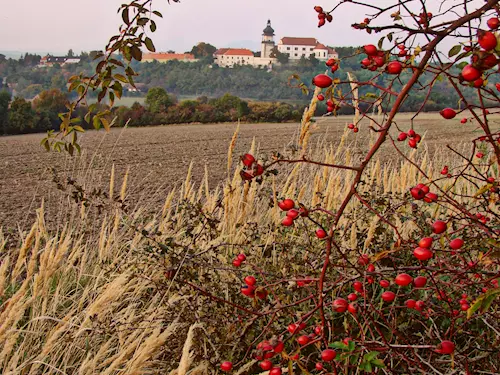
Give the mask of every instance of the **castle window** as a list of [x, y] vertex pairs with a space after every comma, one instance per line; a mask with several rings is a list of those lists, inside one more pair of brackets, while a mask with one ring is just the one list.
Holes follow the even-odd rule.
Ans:
[[287, 50], [290, 50], [290, 47], [287, 47]]
[[295, 47], [296, 52], [298, 49], [298, 47]]
[[304, 51], [307, 49], [304, 47], [301, 49]]

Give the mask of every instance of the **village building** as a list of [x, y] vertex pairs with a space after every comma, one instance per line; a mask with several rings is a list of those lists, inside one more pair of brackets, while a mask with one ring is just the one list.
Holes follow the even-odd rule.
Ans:
[[45, 67], [54, 66], [52, 65], [58, 64], [61, 66], [68, 64], [75, 64], [80, 62], [82, 58], [76, 57], [59, 57], [47, 55], [47, 56], [41, 58], [38, 66], [41, 67]]
[[327, 60], [331, 58], [338, 59], [338, 53], [333, 49], [324, 45], [314, 38], [290, 37], [283, 37], [278, 44], [278, 50], [280, 53], [287, 54], [290, 60], [290, 61], [299, 60], [303, 57], [308, 59], [312, 54], [319, 60]]
[[187, 53], [144, 53], [142, 57], [142, 62], [151, 62], [156, 61], [162, 63], [166, 63], [166, 62], [175, 60], [185, 62], [194, 62], [198, 61], [193, 54]]
[[220, 48], [214, 54], [215, 63], [221, 67], [233, 67], [236, 65], [250, 65], [254, 67], [263, 67], [271, 69], [273, 64], [277, 64], [277, 60], [273, 53], [276, 47], [279, 52], [288, 55], [290, 63], [298, 62], [302, 57], [309, 58], [313, 54], [319, 60], [325, 61], [331, 58], [337, 59], [338, 55], [335, 50], [324, 45], [314, 38], [290, 37], [283, 37], [276, 46], [274, 39], [275, 34], [269, 19], [262, 35], [260, 56], [255, 56], [253, 52], [247, 49], [239, 48]]
[[260, 56], [255, 56], [253, 52], [248, 49], [238, 48], [219, 48], [214, 54], [215, 63], [221, 67], [232, 67], [236, 65], [250, 65], [254, 67], [268, 68], [269, 69], [277, 62], [276, 58], [271, 57], [273, 48], [275, 47], [274, 36], [274, 30], [271, 26], [270, 20], [268, 20], [267, 27], [263, 30]]

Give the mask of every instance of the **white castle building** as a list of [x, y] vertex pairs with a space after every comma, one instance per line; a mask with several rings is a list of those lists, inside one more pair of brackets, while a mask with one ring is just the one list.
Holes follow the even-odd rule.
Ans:
[[[273, 64], [277, 64], [277, 58], [271, 57], [276, 46], [274, 39], [274, 30], [271, 26], [271, 21], [268, 19], [267, 26], [263, 31], [261, 45], [260, 56], [255, 56], [253, 52], [248, 49], [224, 48], [219, 49], [214, 53], [215, 63], [221, 67], [232, 67], [235, 65], [250, 65], [254, 67], [264, 67], [271, 68]], [[299, 61], [302, 57], [309, 58], [313, 54], [319, 60], [325, 61], [331, 58], [338, 58], [336, 51], [322, 44], [314, 38], [283, 37], [278, 43], [277, 50], [283, 54], [287, 54], [291, 63]]]

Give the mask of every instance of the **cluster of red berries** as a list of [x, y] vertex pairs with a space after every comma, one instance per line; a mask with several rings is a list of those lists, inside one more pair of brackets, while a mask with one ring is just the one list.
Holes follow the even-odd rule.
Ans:
[[239, 253], [236, 258], [232, 261], [233, 266], [238, 267], [240, 267], [246, 260], [246, 255], [242, 253]]
[[420, 143], [421, 139], [421, 135], [417, 133], [412, 129], [410, 129], [407, 133], [403, 132], [401, 132], [398, 136], [397, 140], [400, 141], [404, 141], [408, 138], [408, 145], [412, 148], [416, 148], [419, 143]]
[[268, 291], [262, 288], [258, 288], [256, 285], [257, 282], [255, 277], [251, 275], [245, 277], [244, 281], [246, 285], [241, 288], [241, 293], [246, 296], [250, 298], [254, 298], [257, 297], [262, 300], [266, 299], [268, 295]]
[[[368, 44], [363, 46], [363, 50], [367, 57], [361, 61], [362, 68], [374, 71], [378, 68], [383, 67], [386, 63], [386, 54], [384, 51], [378, 50], [376, 46], [372, 44]], [[401, 73], [403, 69], [403, 64], [399, 61], [395, 60], [388, 63], [385, 69], [386, 73], [397, 75]]]
[[328, 59], [325, 63], [326, 66], [330, 68], [332, 73], [334, 73], [337, 71], [339, 67], [338, 60], [331, 58], [332, 59]]
[[320, 6], [315, 6], [314, 9], [318, 14], [318, 27], [321, 27], [325, 25], [326, 21], [331, 22], [332, 22], [333, 17], [332, 16], [330, 13], [325, 13], [322, 7]]
[[430, 192], [430, 188], [427, 185], [420, 183], [414, 187], [410, 189], [410, 193], [413, 198], [417, 200], [423, 200], [428, 203], [436, 202], [438, 198], [437, 194]]
[[433, 16], [434, 15], [430, 12], [424, 13], [426, 12], [423, 12], [419, 14], [418, 19], [418, 23], [424, 26], [424, 27], [428, 27], [429, 25], [429, 23]]
[[[328, 99], [326, 103], [327, 107], [327, 112], [329, 113], [334, 112], [334, 111], [339, 109], [339, 105], [335, 103], [334, 102], [333, 100], [329, 99]], [[323, 94], [318, 94], [317, 99], [320, 101], [324, 101], [325, 98]]]
[[397, 47], [399, 49], [398, 56], [400, 57], [404, 57], [408, 59], [410, 57], [407, 50], [406, 51], [406, 46], [403, 44], [398, 44]]
[[255, 177], [262, 175], [264, 172], [264, 168], [261, 164], [257, 163], [253, 155], [247, 153], [240, 157], [241, 160], [245, 167], [244, 169], [240, 171], [240, 175], [243, 180], [251, 180]]
[[286, 217], [282, 220], [281, 224], [286, 227], [292, 226], [296, 218], [300, 216], [303, 217], [308, 217], [308, 212], [306, 208], [301, 207], [297, 210], [295, 207], [295, 202], [291, 199], [285, 199], [277, 203], [280, 209], [286, 212]]
[[[480, 30], [477, 32], [479, 49], [474, 50], [471, 59], [471, 64], [466, 65], [462, 70], [460, 75], [460, 79], [466, 82], [473, 87], [479, 88], [483, 86], [485, 82], [482, 76], [484, 71], [488, 70], [496, 66], [498, 62], [498, 59], [495, 55], [494, 51], [496, 48], [498, 43], [497, 36], [492, 31]], [[497, 28], [500, 21], [496, 18], [491, 18], [488, 22], [489, 27], [493, 29]], [[465, 51], [471, 51], [472, 47], [465, 47]]]
[[367, 57], [361, 61], [362, 66], [361, 67], [369, 70], [374, 71], [378, 68], [382, 67], [386, 62], [386, 55], [384, 51], [379, 51], [375, 45], [369, 44], [363, 47], [363, 50]]
[[352, 123], [349, 123], [347, 127], [355, 133], [357, 133], [359, 130], [359, 128]]
[[270, 359], [271, 359], [284, 350], [285, 346], [283, 341], [275, 338], [269, 340], [265, 340], [258, 343], [256, 347], [256, 351], [254, 355], [255, 359], [261, 361], [259, 365], [263, 371], [270, 371], [270, 374], [275, 375], [280, 375], [282, 372], [280, 367], [274, 367], [274, 365]]

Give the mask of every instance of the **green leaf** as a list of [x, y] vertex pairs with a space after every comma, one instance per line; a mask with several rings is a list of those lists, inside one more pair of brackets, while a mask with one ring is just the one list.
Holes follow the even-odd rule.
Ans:
[[45, 151], [50, 151], [50, 146], [48, 138], [46, 137], [47, 138], [43, 138], [40, 144], [47, 150]]
[[139, 26], [143, 26], [147, 24], [149, 20], [148, 18], [144, 17], [137, 19], [137, 23]]
[[109, 94], [109, 105], [112, 107], [114, 104], [115, 99], [115, 95], [114, 93], [110, 91]]
[[341, 341], [337, 341], [337, 342], [330, 343], [329, 346], [331, 348], [345, 350], [349, 349], [348, 348], [348, 346], [342, 342]]
[[390, 42], [392, 42], [393, 38], [393, 33], [392, 32], [388, 34], [387, 33], [387, 37]]
[[101, 122], [99, 117], [98, 116], [94, 116], [93, 121], [93, 125], [96, 130], [99, 130], [101, 126]]
[[75, 131], [79, 132], [83, 132], [82, 133], [86, 131], [81, 127], [82, 126], [76, 125], [73, 127]]
[[73, 91], [76, 87], [80, 85], [80, 81], [75, 81], [73, 82], [72, 82], [68, 88], [69, 93], [70, 92]]
[[116, 74], [115, 73], [114, 78], [124, 83], [128, 83], [128, 81], [126, 77], [121, 74]]
[[459, 70], [462, 70], [467, 64], [468, 66], [468, 62], [466, 61], [464, 61], [460, 63], [456, 66]]
[[132, 57], [131, 51], [131, 47], [127, 45], [125, 45], [122, 52], [124, 57], [127, 61], [131, 61]]
[[121, 98], [123, 93], [123, 88], [121, 84], [117, 81], [115, 81], [111, 88], [114, 90], [115, 94], [118, 98]]
[[348, 346], [348, 351], [352, 352], [355, 348], [355, 344], [354, 341], [350, 340], [349, 339]]
[[104, 97], [105, 97], [107, 90], [107, 88], [104, 88], [98, 95], [98, 102], [101, 102]]
[[371, 364], [376, 367], [383, 368], [385, 368], [386, 367], [384, 363], [381, 359], [376, 359], [372, 361], [371, 360]]
[[151, 32], [155, 32], [157, 28], [156, 23], [152, 20], [150, 20], [150, 28]]
[[376, 351], [372, 351], [364, 355], [363, 359], [370, 362], [376, 358], [379, 354], [380, 353]]
[[107, 63], [103, 60], [104, 61], [99, 62], [97, 66], [96, 67], [96, 73], [100, 73], [106, 64]]
[[350, 363], [353, 365], [357, 364], [359, 359], [359, 355], [357, 354], [355, 355], [350, 356]]
[[109, 121], [105, 118], [101, 118], [101, 121], [106, 131], [109, 131], [110, 130], [110, 126]]
[[370, 372], [374, 371], [373, 370], [371, 362], [367, 362], [365, 366], [365, 371], [370, 373]]
[[90, 123], [90, 119], [91, 113], [90, 111], [86, 113], [84, 117], [84, 119], [86, 123]]
[[378, 49], [382, 49], [383, 44], [385, 37], [385, 36], [381, 38], [380, 38], [378, 42]]
[[478, 309], [482, 313], [486, 312], [489, 308], [495, 299], [500, 296], [500, 288], [494, 288], [496, 289], [491, 289], [477, 298], [467, 311], [467, 318], [470, 318]]
[[156, 51], [155, 47], [152, 41], [149, 37], [146, 37], [144, 42], [146, 46], [149, 51], [154, 52]]
[[461, 45], [456, 45], [452, 47], [448, 53], [448, 56], [451, 57], [456, 55], [461, 51], [462, 47]]
[[129, 9], [128, 8], [124, 8], [122, 12], [122, 17], [123, 21], [127, 26], [130, 25], [129, 13]]
[[132, 57], [136, 60], [139, 61], [143, 60], [142, 59], [142, 52], [139, 48], [138, 46], [134, 45], [133, 44], [130, 48]]

